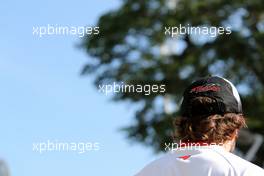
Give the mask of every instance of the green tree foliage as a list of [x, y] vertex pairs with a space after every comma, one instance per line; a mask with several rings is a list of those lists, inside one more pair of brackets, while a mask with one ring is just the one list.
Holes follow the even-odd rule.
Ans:
[[[218, 74], [231, 80], [239, 89], [242, 96], [243, 106], [251, 131], [264, 134], [264, 40], [264, 0], [252, 0], [248, 1], [238, 0], [231, 1], [221, 0], [175, 0], [123, 0], [121, 5], [118, 9], [106, 13], [99, 18], [97, 24], [100, 28], [100, 35], [89, 36], [83, 42], [83, 46], [92, 58], [83, 68], [83, 74], [95, 74], [95, 85], [113, 82], [124, 82], [128, 84], [166, 84], [166, 92], [162, 94], [153, 94], [146, 96], [139, 93], [119, 93], [114, 95], [114, 100], [119, 101], [129, 100], [130, 102], [140, 104], [139, 108], [135, 115], [135, 123], [125, 128], [129, 138], [153, 147], [157, 151], [164, 149], [164, 142], [171, 142], [172, 120], [178, 113], [177, 108], [184, 88], [196, 78], [212, 74]], [[165, 33], [165, 27], [172, 26], [179, 26], [180, 24], [194, 26], [231, 26], [233, 32], [229, 35], [219, 35], [215, 38], [193, 35], [182, 35], [173, 39]], [[175, 105], [175, 109], [170, 114], [161, 107], [161, 102], [170, 99], [170, 104]], [[161, 53], [163, 46], [183, 48], [179, 52]], [[263, 148], [256, 161], [263, 160], [264, 152]]]

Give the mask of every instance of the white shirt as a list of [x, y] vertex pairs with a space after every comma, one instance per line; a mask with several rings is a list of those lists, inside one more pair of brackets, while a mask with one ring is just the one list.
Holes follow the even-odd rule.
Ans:
[[264, 170], [261, 168], [233, 154], [224, 150], [224, 148], [220, 146], [201, 146], [198, 148], [185, 148], [177, 149], [176, 151], [168, 153], [160, 159], [154, 161], [141, 170], [136, 176], [264, 176]]

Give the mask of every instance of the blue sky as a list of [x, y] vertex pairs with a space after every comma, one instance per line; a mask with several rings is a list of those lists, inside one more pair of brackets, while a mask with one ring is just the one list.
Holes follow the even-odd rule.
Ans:
[[[41, 1], [25, 0], [27, 1], [6, 1], [1, 3], [0, 10], [0, 25], [1, 29], [0, 38], [0, 82], [0, 110], [1, 125], [0, 134], [0, 157], [8, 163], [12, 176], [53, 176], [62, 175], [67, 176], [74, 175], [78, 176], [97, 175], [112, 175], [119, 176], [132, 175], [150, 161], [157, 157], [152, 153], [151, 149], [133, 143], [125, 138], [124, 133], [119, 132], [118, 129], [132, 122], [133, 106], [128, 104], [114, 103], [110, 101], [110, 97], [100, 93], [92, 84], [92, 77], [81, 77], [79, 74], [82, 67], [86, 62], [88, 57], [84, 52], [76, 47], [81, 40], [76, 36], [49, 36], [40, 38], [32, 35], [32, 27], [50, 24], [82, 26], [95, 24], [100, 15], [119, 6], [121, 1], [116, 0], [96, 1], [75, 0], [70, 2], [49, 0]], [[52, 152], [41, 154], [32, 151], [32, 143], [48, 140], [90, 142], [100, 142], [100, 151], [93, 151], [83, 154], [77, 154], [73, 152]]]

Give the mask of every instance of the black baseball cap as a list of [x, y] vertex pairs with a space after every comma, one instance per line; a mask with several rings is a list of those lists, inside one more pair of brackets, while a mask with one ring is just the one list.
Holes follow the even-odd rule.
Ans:
[[[208, 76], [195, 81], [184, 91], [183, 98], [180, 111], [182, 116], [186, 117], [207, 116], [215, 114], [219, 114], [222, 115], [226, 113], [236, 113], [238, 114], [243, 113], [242, 108], [242, 104], [237, 90], [231, 82], [224, 78], [217, 76]], [[207, 106], [203, 106], [196, 103], [195, 106], [192, 104], [192, 100], [197, 97], [208, 97], [213, 99], [213, 103], [211, 103]]]

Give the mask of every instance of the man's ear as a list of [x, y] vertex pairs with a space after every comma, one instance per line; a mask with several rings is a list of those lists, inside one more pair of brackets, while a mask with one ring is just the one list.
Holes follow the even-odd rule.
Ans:
[[232, 135], [232, 140], [236, 140], [238, 137], [238, 129], [236, 129]]

